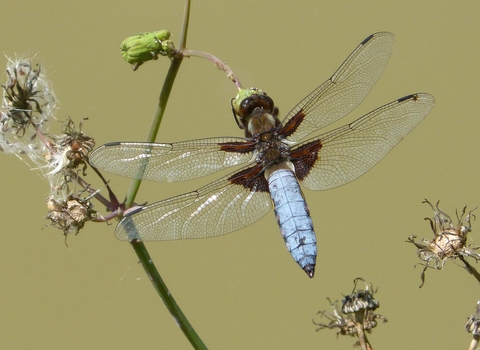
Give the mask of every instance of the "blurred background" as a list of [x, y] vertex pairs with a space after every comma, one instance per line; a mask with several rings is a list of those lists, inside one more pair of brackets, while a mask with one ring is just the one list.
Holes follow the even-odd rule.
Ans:
[[[428, 238], [434, 237], [425, 218], [434, 215], [422, 199], [441, 200], [441, 208], [454, 218], [455, 208], [479, 206], [478, 161], [479, 135], [480, 29], [478, 25], [479, 2], [397, 1], [360, 1], [324, 2], [308, 0], [269, 2], [245, 0], [240, 2], [193, 1], [187, 47], [212, 53], [229, 64], [245, 86], [262, 87], [276, 102], [282, 115], [327, 78], [365, 37], [380, 30], [396, 34], [395, 50], [382, 77], [362, 105], [334, 126], [343, 125], [379, 106], [410, 93], [430, 92], [437, 102], [429, 116], [369, 173], [348, 185], [325, 192], [305, 191], [318, 237], [319, 254], [315, 279], [310, 280], [291, 258], [281, 238], [273, 213], [247, 229], [214, 239], [146, 244], [165, 282], [204, 342], [212, 349], [351, 349], [354, 338], [337, 338], [332, 330], [317, 331], [311, 320], [319, 310], [330, 309], [327, 296], [334, 300], [352, 292], [355, 277], [362, 277], [379, 288], [376, 297], [382, 306], [376, 311], [388, 318], [388, 323], [379, 325], [369, 337], [375, 349], [466, 349], [472, 337], [463, 329], [468, 316], [474, 313], [480, 295], [478, 283], [460, 267], [449, 261], [443, 271], [428, 270], [424, 287], [419, 290], [421, 269], [414, 246], [404, 242], [410, 234]], [[191, 347], [154, 291], [129, 244], [117, 241], [113, 235], [114, 225], [88, 223], [78, 236], [68, 236], [66, 248], [62, 232], [46, 225], [48, 182], [13, 156], [0, 154], [3, 195], [0, 255], [0, 338], [5, 349], [187, 349]], [[4, 3], [0, 16], [0, 47], [5, 55], [36, 55], [32, 63], [41, 63], [53, 84], [60, 106], [50, 132], [58, 132], [68, 116], [77, 122], [86, 117], [82, 131], [94, 137], [98, 146], [108, 141], [144, 141], [169, 62], [165, 57], [145, 64], [135, 72], [121, 58], [119, 47], [124, 38], [142, 32], [169, 28], [178, 44], [184, 5], [183, 1], [141, 1], [131, 2], [52, 2], [22, 1]], [[184, 59], [157, 140], [167, 142], [217, 136], [242, 136], [231, 116], [229, 100], [236, 94], [233, 84], [209, 62], [196, 58]], [[136, 200], [151, 202], [193, 190], [215, 179], [219, 175], [181, 184], [144, 183]], [[106, 174], [121, 200], [130, 181]], [[480, 228], [474, 221], [472, 237], [479, 243]], [[1, 55], [0, 62], [4, 67], [8, 59]]]

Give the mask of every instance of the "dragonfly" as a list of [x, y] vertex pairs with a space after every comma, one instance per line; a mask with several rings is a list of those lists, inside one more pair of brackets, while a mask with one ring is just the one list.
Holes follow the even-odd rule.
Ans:
[[236, 231], [255, 223], [274, 209], [277, 222], [288, 250], [294, 259], [310, 278], [314, 278], [317, 250], [314, 226], [300, 185], [310, 190], [326, 190], [341, 186], [361, 176], [375, 165], [424, 119], [434, 105], [434, 97], [426, 93], [416, 93], [400, 98], [378, 108], [348, 124], [305, 140], [307, 136], [347, 115], [362, 102], [382, 73], [393, 50], [394, 35], [387, 32], [380, 32], [371, 35], [361, 42], [332, 76], [303, 99], [280, 121], [278, 108], [266, 93], [257, 88], [243, 89], [231, 103], [233, 112], [238, 125], [245, 133], [245, 137], [217, 137], [170, 143], [112, 142], [99, 147], [89, 157], [90, 164], [98, 169], [122, 176], [153, 181], [185, 181], [208, 175], [230, 167], [238, 167], [233, 172], [194, 191], [133, 209], [125, 215], [115, 229], [115, 237], [125, 241], [158, 241], [216, 237]]

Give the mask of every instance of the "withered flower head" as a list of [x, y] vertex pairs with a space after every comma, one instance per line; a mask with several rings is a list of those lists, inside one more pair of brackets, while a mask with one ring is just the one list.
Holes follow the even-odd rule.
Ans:
[[328, 328], [329, 329], [338, 329], [337, 335], [345, 335], [354, 336], [356, 333], [355, 322], [347, 315], [343, 315], [338, 304], [338, 300], [331, 302], [330, 298], [327, 298], [334, 312], [328, 312], [324, 310], [318, 312], [316, 316], [324, 317], [331, 321], [327, 324], [321, 323], [317, 323], [313, 318], [312, 322], [319, 327], [316, 331]]
[[50, 83], [46, 78], [44, 71], [40, 65], [33, 67], [31, 61], [20, 58], [7, 58], [8, 62], [6, 70], [8, 80], [0, 86], [3, 88], [3, 97], [0, 112], [0, 149], [6, 153], [13, 153], [19, 156], [25, 154], [32, 160], [34, 164], [40, 167], [45, 165], [45, 155], [48, 151], [48, 140], [45, 140], [44, 136], [48, 130], [48, 120], [55, 115], [56, 99]]
[[[8, 80], [0, 86], [3, 88], [3, 97], [0, 112], [0, 150], [15, 155], [33, 168], [40, 170], [50, 185], [50, 193], [47, 201], [48, 211], [46, 218], [50, 220], [53, 226], [61, 229], [65, 235], [71, 232], [77, 233], [83, 227], [86, 221], [97, 219], [97, 213], [92, 209], [91, 198], [96, 192], [89, 196], [81, 196], [83, 191], [75, 195], [69, 188], [68, 184], [73, 182], [92, 192], [89, 185], [81, 181], [75, 169], [82, 164], [85, 175], [86, 159], [87, 154], [94, 146], [94, 140], [82, 132], [82, 124], [76, 132], [73, 121], [69, 119], [64, 125], [61, 136], [47, 133], [50, 119], [55, 117], [56, 100], [50, 82], [46, 79], [45, 72], [39, 64], [34, 67], [29, 59], [9, 59], [6, 70]], [[29, 159], [24, 159], [25, 154]]]
[[[379, 306], [379, 302], [373, 298], [372, 286], [367, 284], [362, 278], [358, 278], [354, 280], [355, 285], [354, 290], [350, 295], [345, 296], [345, 298], [342, 302], [342, 313], [346, 314], [349, 313], [354, 313], [363, 310], [376, 310]], [[358, 281], [364, 281], [366, 286], [365, 290], [359, 290], [355, 291]]]
[[[79, 131], [76, 131], [74, 122], [69, 118], [65, 124], [61, 135], [56, 137], [55, 147], [56, 149], [55, 155], [50, 160], [51, 165], [54, 169], [47, 174], [53, 175], [63, 170], [72, 169], [76, 169], [79, 165], [83, 164], [83, 174], [86, 175], [85, 172], [87, 161], [87, 154], [93, 149], [95, 142], [93, 138], [82, 132], [82, 122], [80, 122]], [[88, 118], [84, 118], [85, 121]]]
[[49, 211], [45, 218], [49, 219], [52, 225], [62, 230], [64, 234], [73, 233], [78, 234], [79, 230], [83, 228], [85, 223], [94, 219], [97, 217], [97, 212], [93, 208], [93, 204], [90, 202], [91, 196], [83, 198], [79, 195], [71, 194], [67, 196], [66, 200], [57, 200], [52, 196], [47, 199], [47, 206]]
[[10, 63], [6, 70], [8, 77], [7, 83], [1, 85], [4, 90], [2, 108], [2, 115], [0, 121], [4, 132], [12, 128], [19, 137], [23, 136], [31, 124], [35, 126], [39, 127], [47, 120], [51, 111], [55, 106], [55, 99], [46, 79], [44, 77], [41, 66], [37, 64], [36, 68], [32, 68], [31, 62], [26, 60], [14, 60], [8, 59]]
[[[50, 135], [52, 142], [52, 152], [49, 153], [48, 164], [48, 168], [52, 170], [46, 174], [50, 184], [50, 195], [47, 201], [48, 214], [44, 218], [51, 220], [51, 225], [62, 230], [64, 234], [73, 233], [78, 234], [80, 229], [82, 229], [87, 221], [97, 220], [97, 217], [104, 218], [94, 210], [90, 199], [95, 196], [98, 192], [93, 190], [83, 179], [81, 179], [76, 169], [83, 163], [83, 175], [86, 175], [87, 159], [87, 154], [94, 146], [94, 139], [82, 132], [82, 121], [80, 123], [78, 132], [75, 128], [74, 122], [69, 118], [63, 126], [62, 135]], [[74, 182], [84, 188], [76, 194], [70, 190], [69, 183]], [[92, 194], [87, 196], [81, 195], [87, 191]]]
[[[322, 329], [338, 329], [337, 336], [342, 335], [355, 336], [359, 338], [359, 343], [369, 342], [366, 338], [365, 331], [370, 334], [377, 325], [377, 320], [380, 319], [384, 322], [388, 322], [386, 318], [378, 314], [374, 314], [374, 310], [379, 307], [379, 302], [373, 296], [374, 292], [371, 285], [368, 285], [361, 277], [354, 280], [355, 287], [351, 294], [347, 295], [342, 302], [341, 309], [338, 305], [338, 301], [332, 302], [327, 298], [334, 312], [320, 311], [316, 314], [331, 320], [328, 324], [318, 323], [312, 320], [315, 325], [319, 326], [318, 331]], [[365, 282], [365, 290], [356, 289], [359, 281]]]
[[[453, 224], [452, 219], [438, 207], [439, 200], [435, 207], [426, 199], [422, 202], [429, 204], [434, 212], [434, 219], [428, 218], [424, 219], [430, 221], [430, 225], [435, 236], [430, 240], [423, 238], [418, 242], [414, 241], [417, 237], [414, 235], [409, 236], [407, 242], [414, 244], [417, 248], [417, 255], [422, 260], [421, 264], [425, 266], [421, 275], [422, 283], [419, 287], [423, 286], [425, 278], [425, 272], [427, 268], [442, 269], [447, 259], [454, 260], [458, 258], [470, 268], [464, 259], [470, 256], [477, 260], [480, 259], [480, 254], [476, 252], [479, 247], [475, 245], [467, 245], [467, 236], [471, 229], [471, 219], [476, 217], [472, 213], [476, 208], [466, 213], [467, 206], [464, 207], [460, 215], [456, 211], [457, 221], [457, 225]], [[435, 261], [435, 266], [430, 266], [431, 261]]]

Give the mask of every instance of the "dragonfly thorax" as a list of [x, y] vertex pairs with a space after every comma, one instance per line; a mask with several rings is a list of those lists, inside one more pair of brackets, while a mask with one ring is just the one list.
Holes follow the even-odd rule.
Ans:
[[[284, 142], [283, 142], [281, 137], [271, 132], [267, 133], [259, 136], [259, 141], [256, 147], [256, 162], [262, 165], [265, 169], [272, 166], [290, 160], [290, 147]], [[269, 137], [267, 140], [263, 141], [261, 137], [268, 135]]]
[[269, 113], [267, 113], [262, 110], [255, 110], [251, 115], [248, 123], [248, 127], [246, 133], [248, 133], [255, 138], [258, 135], [265, 135], [269, 132], [275, 130], [278, 125], [280, 125], [280, 122], [277, 117]]

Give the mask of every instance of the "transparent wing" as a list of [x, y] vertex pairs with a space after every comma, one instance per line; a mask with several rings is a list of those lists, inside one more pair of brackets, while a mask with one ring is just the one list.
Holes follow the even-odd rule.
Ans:
[[313, 145], [311, 149], [318, 149], [317, 161], [302, 181], [303, 186], [313, 190], [324, 190], [334, 188], [345, 184], [361, 176], [375, 165], [424, 119], [434, 105], [434, 97], [424, 92], [407, 96], [380, 107], [351, 123], [306, 141], [297, 147], [309, 149], [309, 145]]
[[208, 175], [226, 168], [247, 162], [253, 157], [250, 152], [241, 153], [221, 151], [221, 144], [230, 143], [237, 143], [246, 144], [244, 138], [232, 138], [211, 138], [172, 143], [113, 142], [103, 145], [90, 154], [89, 159], [90, 163], [97, 168], [124, 177], [154, 181], [184, 181]]
[[298, 141], [316, 130], [334, 122], [348, 114], [362, 102], [378, 79], [383, 71], [393, 50], [394, 35], [387, 32], [378, 32], [365, 39], [349, 56], [332, 76], [332, 77], [309, 94], [288, 113], [283, 124], [300, 113], [307, 116], [295, 132], [289, 137], [293, 141]]
[[232, 173], [195, 191], [178, 196], [143, 207], [134, 212], [130, 213], [122, 219], [115, 231], [117, 239], [130, 241], [135, 238], [139, 238], [143, 241], [155, 241], [213, 237], [223, 235], [240, 229], [252, 224], [260, 219], [270, 211], [272, 206], [269, 193], [255, 189], [251, 190], [241, 185], [231, 183], [229, 179]]

